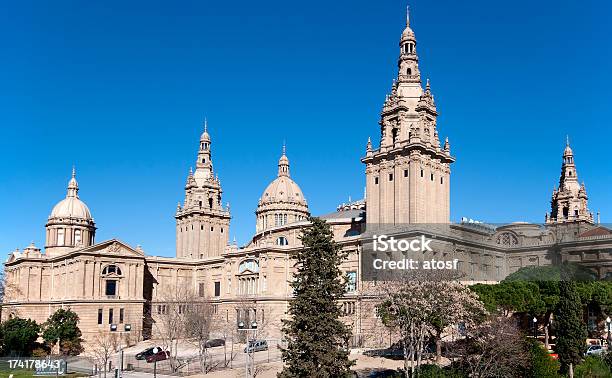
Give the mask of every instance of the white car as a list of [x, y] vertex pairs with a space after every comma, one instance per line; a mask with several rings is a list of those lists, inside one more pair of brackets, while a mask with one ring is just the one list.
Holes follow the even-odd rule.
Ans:
[[605, 349], [600, 345], [589, 345], [585, 354], [586, 355], [600, 355], [605, 352]]

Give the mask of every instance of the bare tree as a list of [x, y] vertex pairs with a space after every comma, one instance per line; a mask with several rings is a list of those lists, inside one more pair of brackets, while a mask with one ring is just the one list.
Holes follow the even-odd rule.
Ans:
[[[226, 368], [231, 366], [232, 362], [238, 354], [238, 350], [234, 349], [234, 342], [236, 339], [237, 327], [235, 322], [229, 320], [229, 316], [225, 320], [217, 318], [213, 325], [213, 332], [219, 333], [224, 341], [223, 348], [224, 346], [224, 356], [223, 367]], [[231, 344], [228, 351], [228, 341]]]
[[19, 308], [16, 306], [11, 306], [9, 302], [16, 299], [22, 297], [23, 293], [19, 286], [17, 282], [13, 282], [8, 280], [5, 273], [4, 269], [0, 269], [0, 311], [7, 311], [11, 314], [15, 316], [19, 316]]
[[189, 304], [193, 301], [193, 289], [187, 284], [171, 288], [160, 295], [157, 304], [157, 312], [153, 316], [154, 325], [157, 331], [162, 348], [168, 352], [170, 368], [174, 372], [178, 371], [182, 366], [177, 357], [179, 341], [187, 336], [185, 325], [186, 316]]
[[103, 367], [104, 378], [108, 377], [107, 376], [107, 372], [110, 360], [112, 356], [116, 351], [118, 342], [116, 333], [111, 334], [100, 331], [98, 335], [94, 338], [91, 344], [91, 356], [94, 363], [97, 366]]
[[209, 340], [213, 322], [214, 322], [213, 306], [206, 297], [202, 297], [192, 296], [188, 302], [184, 313], [185, 327], [185, 336], [191, 339], [198, 349], [198, 354], [201, 373], [206, 373], [214, 368], [213, 360], [209, 353]]
[[398, 332], [402, 342], [404, 353], [404, 368], [406, 377], [413, 376], [415, 371], [420, 367], [427, 340], [433, 335], [440, 352], [439, 344], [441, 335], [444, 330], [461, 322], [471, 324], [482, 318], [486, 312], [475, 294], [462, 284], [448, 279], [444, 277], [427, 273], [422, 275], [414, 274], [402, 281], [387, 282], [378, 286], [383, 298], [377, 309], [385, 325]]
[[471, 377], [512, 377], [519, 376], [521, 371], [529, 364], [529, 356], [525, 346], [524, 336], [511, 318], [501, 316], [492, 318], [485, 322], [466, 329], [466, 338], [455, 345], [455, 351], [461, 355], [461, 363]]

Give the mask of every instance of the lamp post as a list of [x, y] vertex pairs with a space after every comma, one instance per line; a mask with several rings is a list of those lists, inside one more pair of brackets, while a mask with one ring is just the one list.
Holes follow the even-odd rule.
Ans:
[[537, 318], [534, 316], [532, 320], [533, 324], [534, 339], [537, 339]]
[[611, 324], [612, 320], [609, 316], [606, 318], [607, 330], [607, 338], [608, 350], [609, 350], [612, 343]]
[[[125, 324], [124, 327], [123, 331], [119, 330], [119, 343], [120, 347], [119, 354], [120, 360], [118, 374], [118, 378], [122, 377], [123, 365], [123, 356], [124, 354], [123, 349], [122, 336], [124, 332], [130, 332], [131, 330], [131, 324]], [[114, 332], [118, 330], [118, 328], [117, 324], [111, 324], [110, 327], [110, 332]]]
[[246, 332], [246, 337], [245, 360], [245, 377], [248, 378], [252, 376], [252, 372], [249, 365], [252, 362], [254, 368], [254, 355], [251, 359], [250, 356], [254, 351], [250, 344], [249, 335], [249, 331], [254, 331], [254, 335], [256, 333], [258, 325], [256, 321], [252, 321], [249, 328], [242, 320], [238, 324], [238, 331], [242, 331]]

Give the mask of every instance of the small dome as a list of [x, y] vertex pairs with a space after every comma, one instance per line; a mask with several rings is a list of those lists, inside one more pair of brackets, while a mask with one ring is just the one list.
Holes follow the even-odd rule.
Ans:
[[412, 29], [408, 26], [407, 26], [402, 33], [401, 38], [401, 40], [402, 42], [406, 40], [416, 40], [415, 34]]
[[205, 130], [202, 134], [200, 140], [200, 141], [205, 142], [210, 142], [210, 137], [209, 133]]
[[93, 220], [89, 209], [85, 203], [78, 198], [78, 183], [76, 179], [76, 173], [73, 167], [72, 176], [68, 185], [66, 198], [57, 203], [52, 210], [49, 218], [57, 218], [68, 219], [73, 218], [87, 220]]
[[288, 176], [280, 176], [271, 182], [265, 190], [260, 200], [260, 205], [275, 203], [290, 203], [300, 205], [307, 206], [307, 202], [303, 195], [301, 190], [297, 184]]

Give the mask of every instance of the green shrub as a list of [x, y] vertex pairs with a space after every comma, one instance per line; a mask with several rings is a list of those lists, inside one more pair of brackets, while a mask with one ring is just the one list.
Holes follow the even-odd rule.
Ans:
[[531, 339], [527, 339], [528, 351], [530, 355], [530, 366], [525, 377], [536, 378], [556, 378], [560, 377], [559, 371], [560, 365], [558, 361], [554, 360], [541, 344]]
[[607, 378], [612, 377], [612, 372], [606, 364], [603, 359], [597, 356], [587, 356], [584, 361], [577, 366], [575, 368], [574, 374], [575, 378]]

